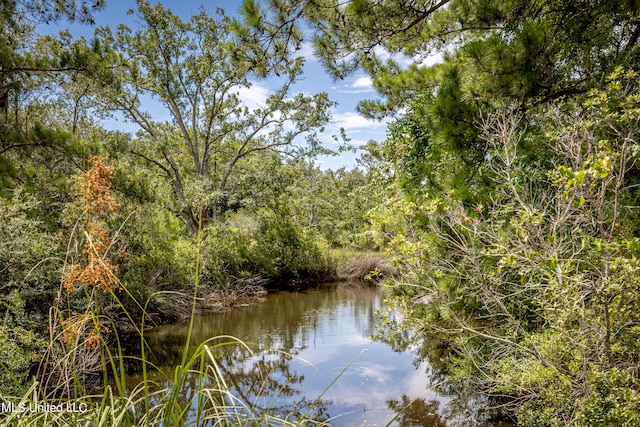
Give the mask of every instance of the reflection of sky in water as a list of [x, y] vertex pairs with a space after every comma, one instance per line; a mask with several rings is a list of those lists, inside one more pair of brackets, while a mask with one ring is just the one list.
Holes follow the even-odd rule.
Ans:
[[350, 321], [349, 312], [343, 304], [337, 307], [338, 316], [327, 316], [318, 331], [321, 338], [300, 353], [299, 357], [313, 364], [312, 368], [298, 360], [292, 361], [293, 370], [305, 373], [304, 390], [310, 396], [318, 396], [337, 376], [341, 376], [327, 391], [323, 398], [331, 401], [330, 414], [346, 414], [334, 420], [335, 425], [385, 425], [396, 414], [386, 406], [389, 399], [397, 399], [404, 394], [412, 398], [438, 399], [443, 403], [448, 400], [429, 390], [426, 362], [419, 364], [417, 368], [412, 364], [416, 356], [410, 352], [396, 353], [386, 344], [371, 341], [370, 337], [371, 325], [364, 325]]
[[[279, 292], [268, 296], [259, 304], [197, 319], [194, 330], [194, 341], [200, 342], [212, 337], [226, 334], [238, 337], [251, 344], [253, 355], [242, 351], [228, 352], [220, 355], [220, 364], [226, 367], [230, 380], [242, 395], [264, 407], [281, 408], [285, 413], [296, 407], [303, 413], [313, 406], [312, 414], [319, 413], [336, 426], [381, 426], [393, 419], [397, 409], [405, 407], [414, 399], [420, 400], [400, 417], [397, 426], [441, 426], [478, 425], [473, 423], [443, 422], [441, 415], [450, 420], [452, 398], [441, 396], [429, 388], [428, 362], [415, 363], [415, 354], [409, 351], [398, 352], [388, 345], [371, 339], [378, 319], [376, 311], [382, 304], [382, 295], [378, 288], [345, 287], [313, 289], [302, 292]], [[171, 349], [180, 349], [183, 344], [187, 326], [182, 324], [162, 326], [149, 335], [149, 342], [164, 356], [160, 359], [167, 365], [172, 357]], [[255, 395], [267, 382], [271, 387], [259, 397]]]
[[[324, 393], [322, 400], [328, 402], [328, 410], [335, 425], [384, 425], [396, 415], [387, 405], [388, 400], [397, 399], [404, 394], [412, 398], [438, 399], [443, 402], [447, 401], [429, 390], [426, 363], [420, 363], [416, 369], [413, 363], [416, 356], [410, 352], [396, 353], [386, 344], [372, 341], [371, 336], [374, 331], [375, 310], [381, 306], [382, 296], [375, 290], [360, 290], [352, 296], [348, 289], [340, 290], [340, 297], [327, 306], [308, 310], [302, 313], [299, 331], [295, 335], [296, 356], [289, 364], [292, 373], [304, 376], [304, 381], [300, 386], [307, 398], [312, 400]], [[280, 325], [269, 333], [272, 342], [283, 342], [278, 335], [286, 325]], [[278, 405], [292, 404], [299, 396], [287, 397], [281, 396], [274, 401]], [[298, 294], [298, 298], [314, 298], [316, 290]], [[314, 326], [311, 330], [305, 330], [308, 325]], [[327, 389], [335, 378], [339, 379]]]

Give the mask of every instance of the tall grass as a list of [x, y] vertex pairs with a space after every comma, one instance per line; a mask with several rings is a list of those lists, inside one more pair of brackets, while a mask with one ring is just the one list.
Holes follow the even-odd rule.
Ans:
[[[173, 370], [173, 376], [162, 382], [150, 380], [147, 376], [131, 390], [112, 378], [100, 394], [61, 399], [50, 393], [44, 393], [40, 383], [35, 382], [23, 396], [2, 397], [3, 415], [0, 419], [0, 426], [66, 426], [206, 426], [326, 426], [331, 424], [325, 421], [313, 421], [309, 416], [313, 403], [303, 414], [295, 411], [285, 415], [277, 415], [260, 405], [262, 395], [248, 402], [235, 392], [225, 379], [224, 371], [217, 361], [216, 354], [223, 346], [238, 345], [250, 350], [247, 344], [231, 336], [218, 336], [201, 343], [188, 356], [185, 345], [184, 362]], [[115, 357], [105, 350], [105, 365], [118, 370], [120, 356]], [[187, 383], [187, 378], [195, 379], [195, 389]], [[278, 395], [269, 397], [273, 403]], [[143, 359], [143, 366], [149, 362]], [[315, 401], [320, 402], [321, 394]]]

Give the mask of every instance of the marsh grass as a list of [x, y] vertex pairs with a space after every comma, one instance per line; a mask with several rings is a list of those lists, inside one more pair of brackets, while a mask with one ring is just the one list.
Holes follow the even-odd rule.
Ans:
[[[216, 354], [224, 346], [241, 346], [250, 352], [249, 345], [231, 336], [218, 336], [201, 343], [187, 356], [188, 346], [184, 350], [184, 363], [174, 368], [165, 381], [151, 380], [145, 373], [153, 367], [143, 356], [141, 361], [145, 367], [144, 379], [130, 390], [125, 386], [123, 373], [117, 371], [122, 357], [111, 357], [109, 351], [102, 354], [107, 358], [105, 365], [115, 369], [119, 377], [113, 376], [100, 394], [57, 399], [52, 393], [43, 394], [42, 383], [34, 382], [24, 395], [12, 397], [3, 396], [1, 401], [5, 410], [0, 420], [0, 426], [40, 426], [44, 427], [99, 426], [280, 426], [331, 426], [329, 421], [313, 421], [309, 415], [313, 407], [341, 375], [337, 376], [304, 412], [294, 411], [284, 415], [272, 413], [270, 406], [262, 407], [262, 402], [275, 402], [279, 396], [264, 396], [260, 393], [252, 400], [243, 399], [226, 380], [224, 370], [218, 362]], [[69, 355], [69, 361], [75, 360]]]
[[386, 277], [393, 277], [398, 275], [398, 269], [392, 266], [389, 260], [384, 257], [381, 253], [366, 251], [353, 251], [339, 250], [334, 252], [333, 256], [338, 264], [338, 279], [356, 282], [365, 282], [377, 284], [381, 280]]

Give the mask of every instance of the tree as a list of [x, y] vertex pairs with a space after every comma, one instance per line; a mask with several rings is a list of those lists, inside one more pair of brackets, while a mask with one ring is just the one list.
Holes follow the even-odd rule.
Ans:
[[[614, 5], [607, 1], [563, 1], [559, 2], [514, 0], [508, 1], [439, 0], [389, 1], [359, 0], [346, 3], [334, 0], [310, 0], [302, 2], [271, 1], [267, 6], [273, 13], [269, 15], [251, 0], [246, 0], [241, 10], [260, 35], [276, 38], [282, 33], [289, 34], [294, 49], [299, 45], [301, 37], [298, 26], [301, 16], [312, 29], [316, 52], [328, 70], [338, 78], [361, 69], [371, 74], [378, 90], [387, 97], [387, 102], [364, 103], [361, 108], [370, 113], [391, 112], [413, 96], [416, 91], [437, 85], [438, 76], [433, 73], [433, 68], [422, 64], [428, 54], [449, 51], [443, 62], [461, 61], [482, 89], [491, 93], [540, 101], [583, 90], [622, 63], [634, 65], [639, 54], [640, 22], [637, 18], [639, 7], [636, 2], [626, 1]], [[414, 64], [407, 69], [402, 69], [390, 54], [407, 55]], [[471, 95], [483, 96], [482, 92]]]
[[33, 22], [48, 23], [65, 18], [71, 21], [94, 24], [93, 15], [94, 12], [104, 7], [104, 0], [94, 0], [90, 1], [86, 0], [59, 0], [55, 1], [47, 0], [21, 0], [15, 1], [3, 0], [0, 4], [0, 10], [6, 20], [11, 23], [21, 20], [25, 20]]
[[[86, 153], [87, 148], [71, 137], [76, 132], [80, 118], [79, 108], [68, 109], [55, 104], [61, 101], [58, 82], [64, 79], [64, 73], [97, 66], [99, 46], [88, 46], [84, 43], [72, 42], [69, 34], [63, 34], [59, 40], [49, 36], [39, 36], [35, 31], [35, 24], [64, 20], [86, 23], [93, 23], [93, 13], [101, 8], [104, 2], [99, 0], [93, 2], [69, 0], [60, 1], [36, 0], [0, 1], [0, 19], [3, 24], [0, 29], [0, 191], [23, 185], [29, 191], [41, 191], [50, 188], [49, 182], [60, 182], [60, 176], [68, 177], [75, 172], [78, 163], [70, 165], [75, 154]], [[40, 198], [45, 205], [64, 197], [61, 191], [54, 191]], [[75, 125], [70, 133], [64, 123], [67, 112], [75, 109], [72, 120]], [[78, 106], [83, 96], [76, 96], [74, 108]]]
[[[371, 145], [368, 160], [374, 160], [389, 180], [388, 202], [369, 213], [380, 243], [396, 256], [407, 274], [392, 287], [404, 312], [414, 315], [413, 330], [433, 332], [450, 350], [447, 369], [453, 382], [493, 395], [525, 425], [634, 425], [638, 423], [638, 369], [637, 350], [638, 335], [637, 236], [637, 76], [640, 53], [640, 7], [636, 1], [492, 1], [459, 0], [393, 1], [358, 0], [347, 2], [310, 0], [285, 13], [292, 3], [272, 1], [269, 6], [274, 13], [254, 26], [259, 34], [273, 35], [297, 25], [290, 17], [303, 16], [314, 32], [314, 47], [329, 72], [339, 78], [360, 69], [368, 73], [382, 98], [361, 103], [358, 110], [374, 118], [403, 112], [390, 127], [386, 142]], [[427, 55], [441, 51], [441, 63], [428, 66]], [[246, 1], [244, 10], [251, 22], [252, 1]]]
[[[247, 76], [253, 68], [237, 53], [244, 48], [234, 43], [231, 21], [219, 9], [217, 19], [202, 12], [186, 22], [160, 5], [151, 6], [146, 2], [139, 2], [138, 16], [142, 26], [135, 32], [122, 25], [114, 35], [107, 27], [98, 31], [99, 44], [114, 48], [104, 54], [112, 61], [112, 66], [87, 77], [96, 81], [95, 91], [107, 109], [117, 110], [141, 129], [130, 147], [130, 152], [163, 176], [169, 184], [174, 198], [170, 205], [192, 232], [216, 217], [228, 194], [235, 167], [248, 156], [267, 150], [290, 154], [307, 152], [318, 146], [315, 130], [320, 130], [329, 119], [328, 110], [332, 103], [324, 93], [309, 95], [293, 92], [292, 86], [302, 72], [302, 58], [278, 61], [270, 68], [283, 85], [268, 96], [263, 105], [251, 110], [241, 104], [238, 91], [252, 86]], [[171, 122], [160, 122], [145, 110], [142, 101], [151, 98], [160, 103], [171, 118]], [[304, 150], [296, 146], [299, 136], [306, 133], [308, 146]]]
[[[487, 182], [476, 174], [485, 158], [486, 144], [479, 136], [476, 124], [486, 115], [513, 104], [522, 112], [560, 98], [582, 95], [592, 87], [601, 87], [606, 75], [619, 65], [636, 70], [640, 61], [640, 22], [637, 18], [640, 8], [634, 0], [615, 4], [603, 0], [593, 1], [445, 0], [386, 1], [360, 0], [345, 3], [337, 0], [310, 0], [303, 2], [271, 1], [262, 9], [252, 0], [246, 0], [242, 9], [245, 19], [264, 40], [282, 40], [285, 34], [289, 35], [291, 51], [301, 43], [302, 36], [298, 27], [302, 20], [311, 28], [315, 52], [330, 74], [342, 78], [358, 70], [368, 73], [381, 97], [361, 102], [358, 110], [373, 119], [396, 114], [404, 109], [413, 109], [413, 141], [407, 143], [403, 156], [407, 161], [404, 170], [417, 176], [417, 182], [431, 179], [423, 173], [441, 166], [433, 160], [453, 158], [455, 172], [442, 175], [434, 188], [486, 186]], [[440, 63], [429, 65], [428, 56], [440, 53]]]
[[[535, 116], [539, 126], [532, 131], [513, 108], [491, 117], [480, 124], [488, 149], [487, 175], [493, 182], [489, 203], [469, 208], [452, 192], [420, 193], [412, 198], [398, 198], [372, 216], [381, 237], [411, 271], [395, 291], [403, 308], [414, 314], [414, 327], [437, 334], [453, 349], [449, 356], [449, 373], [459, 384], [502, 398], [502, 407], [518, 416], [519, 425], [635, 425], [639, 420], [638, 391], [638, 301], [637, 260], [639, 251], [637, 200], [638, 167], [639, 103], [636, 72], [617, 69], [607, 78], [606, 89], [590, 91], [583, 103], [568, 101]], [[523, 140], [535, 139], [546, 156], [535, 159], [521, 154]]]
[[40, 55], [34, 55], [31, 49], [33, 42], [36, 38], [33, 34], [35, 23], [49, 23], [66, 18], [70, 21], [93, 24], [93, 13], [104, 6], [104, 0], [87, 1], [65, 0], [59, 1], [37, 0], [22, 0], [18, 1], [2, 0], [0, 4], [0, 19], [3, 23], [0, 33], [0, 111], [4, 113], [6, 118], [12, 93], [17, 91], [22, 86], [21, 81], [32, 74], [51, 71], [62, 71], [82, 67], [83, 63], [73, 56], [73, 50], [67, 50], [63, 56], [56, 56], [48, 54]]

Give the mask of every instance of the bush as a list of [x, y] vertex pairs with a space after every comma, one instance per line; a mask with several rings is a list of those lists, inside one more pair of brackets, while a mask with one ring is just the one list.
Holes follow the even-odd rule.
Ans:
[[6, 296], [17, 290], [21, 298], [25, 300], [27, 312], [38, 311], [43, 304], [47, 306], [53, 299], [58, 288], [58, 266], [62, 264], [64, 239], [60, 233], [56, 233], [46, 230], [42, 221], [38, 219], [41, 203], [20, 189], [15, 189], [11, 198], [0, 198], [0, 261], [0, 294]]
[[[450, 370], [463, 386], [506, 399], [504, 406], [524, 425], [541, 426], [586, 425], [637, 425], [640, 369], [640, 249], [638, 195], [640, 152], [640, 101], [637, 74], [616, 69], [604, 90], [594, 90], [579, 103], [568, 103], [535, 117], [536, 128], [528, 130], [522, 117], [508, 109], [482, 123], [488, 149], [487, 162], [479, 172], [491, 184], [488, 202], [471, 205], [454, 191], [418, 192], [386, 206], [387, 213], [371, 217], [378, 222], [379, 232], [396, 254], [403, 256], [416, 280], [412, 290], [399, 289], [412, 297], [411, 309], [419, 328], [450, 336], [450, 346], [456, 355], [451, 359]], [[538, 146], [536, 155], [525, 147], [534, 143]]]
[[213, 286], [225, 276], [231, 276], [235, 278], [245, 278], [266, 274], [274, 280], [289, 279], [298, 277], [321, 278], [333, 273], [333, 268], [328, 256], [328, 248], [322, 239], [294, 224], [284, 212], [275, 212], [263, 210], [254, 218], [241, 211], [230, 215], [222, 224], [210, 226], [204, 231], [202, 268], [203, 276], [203, 283]]

